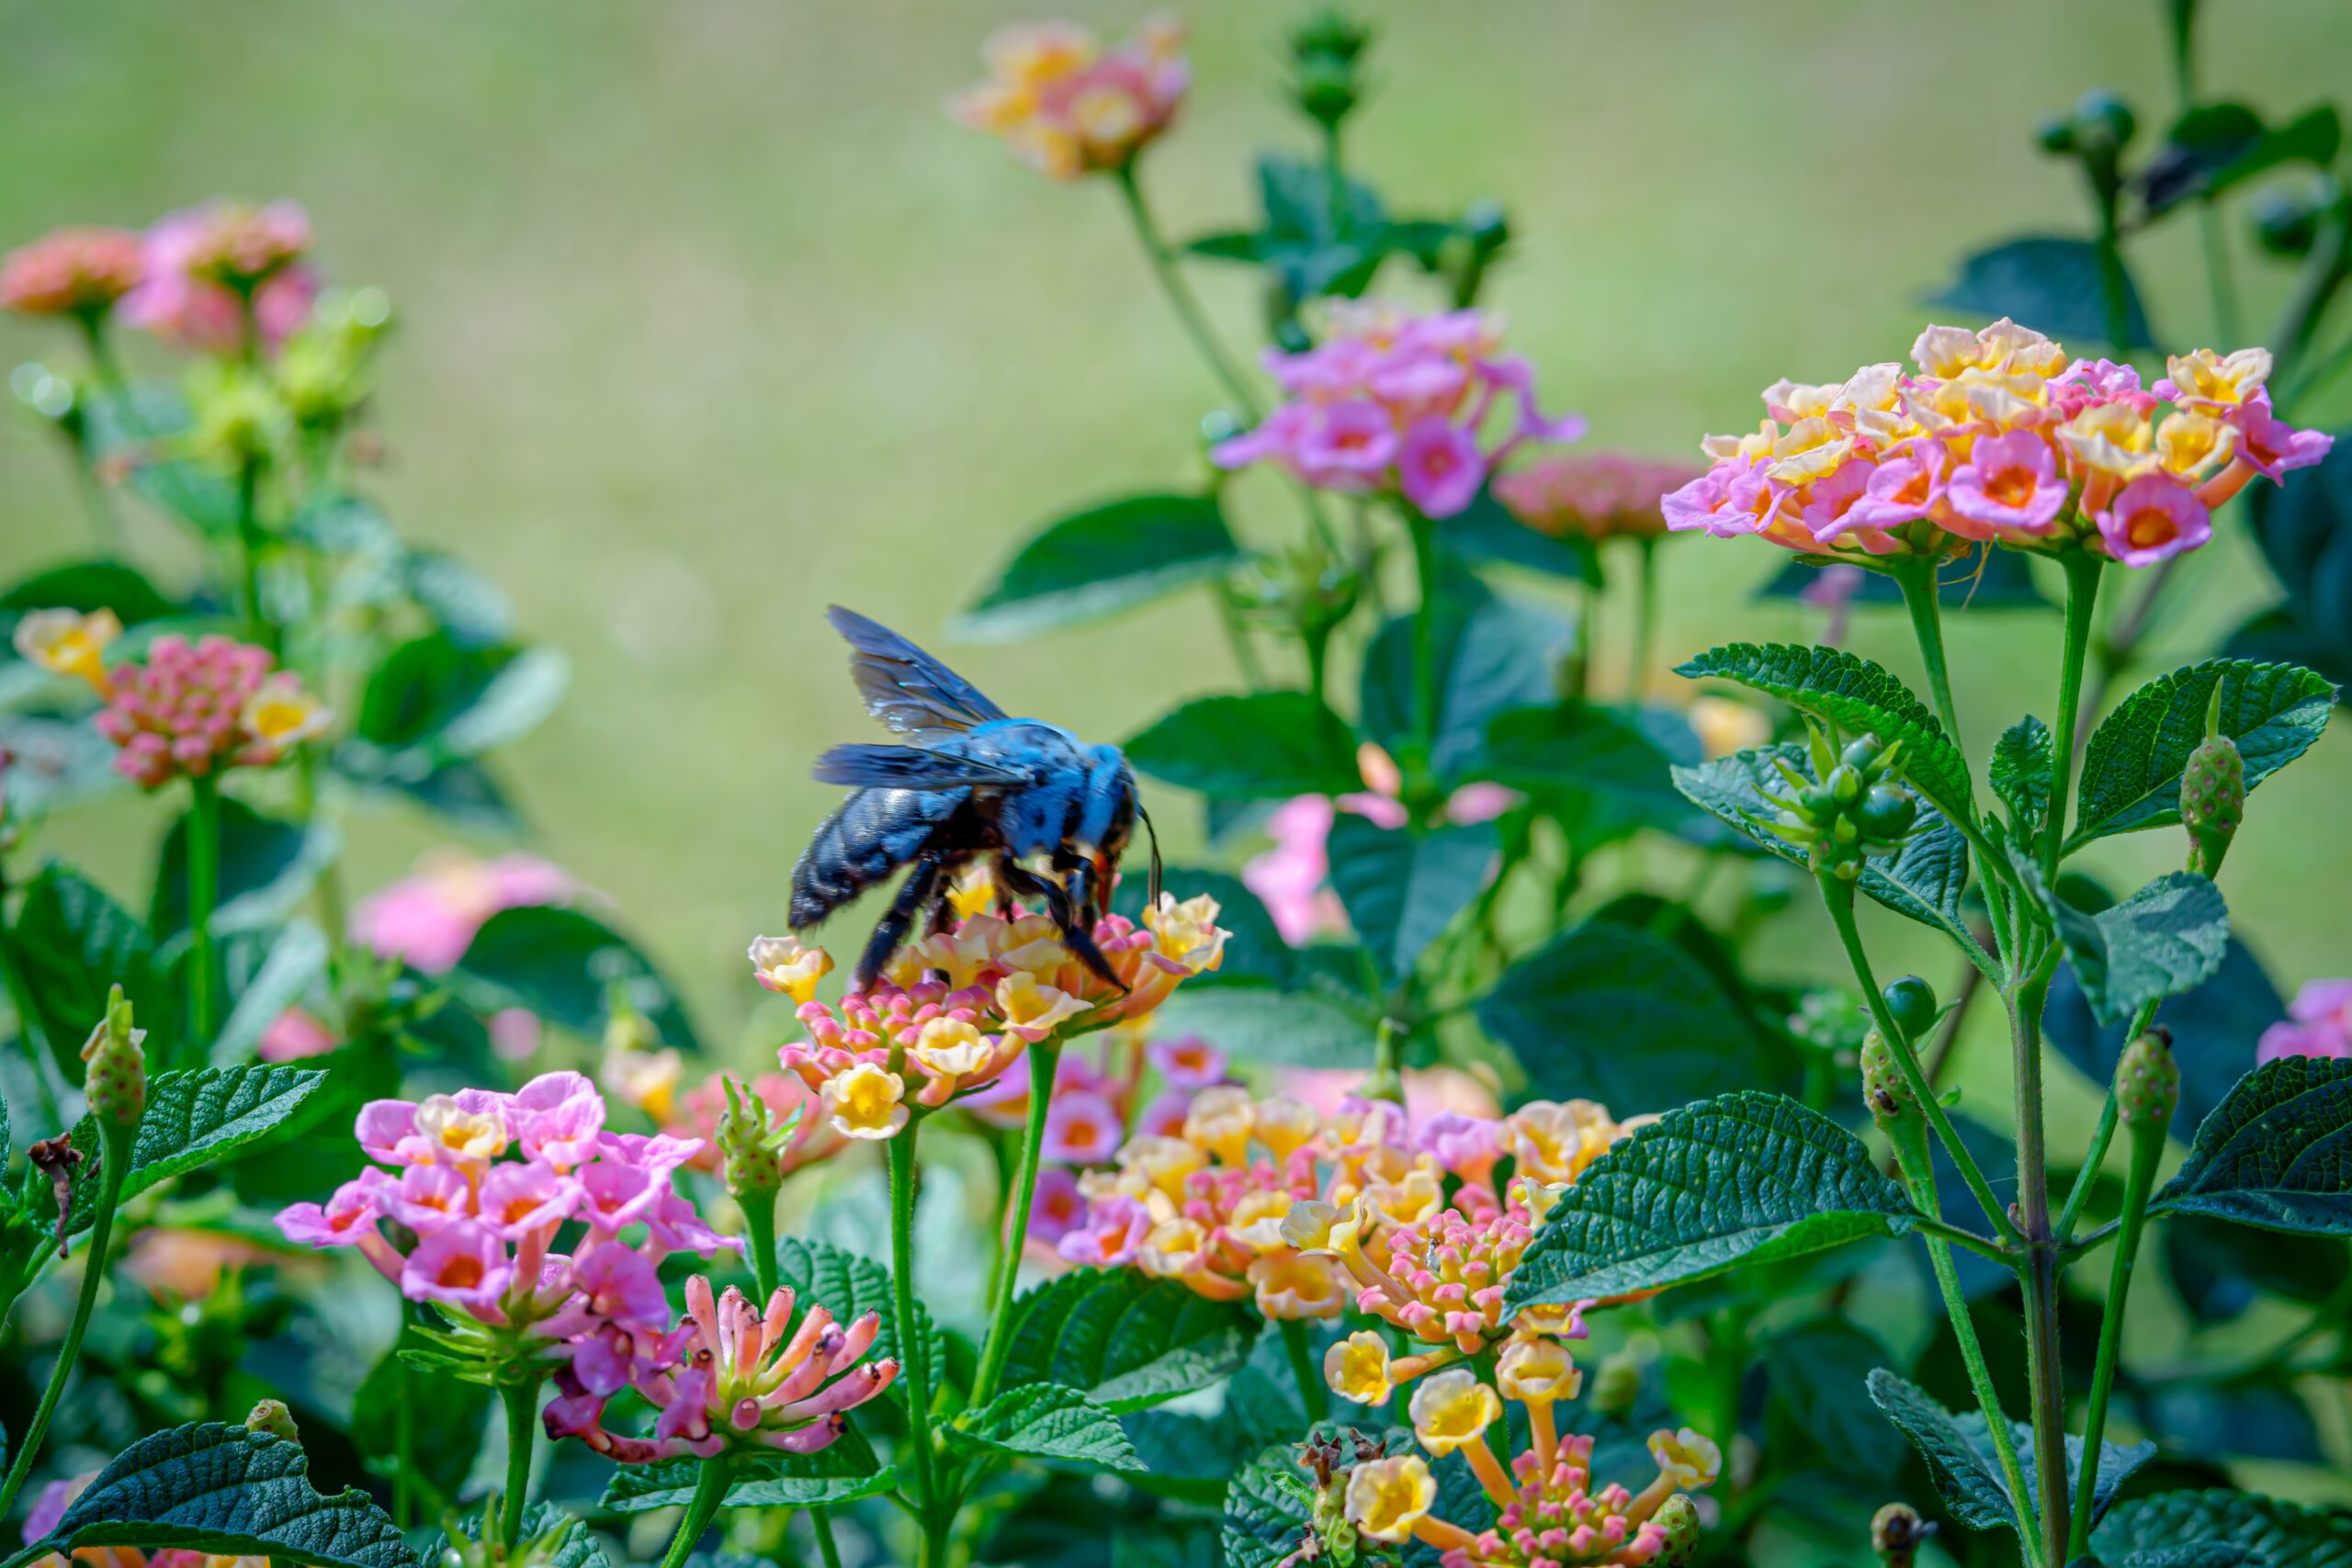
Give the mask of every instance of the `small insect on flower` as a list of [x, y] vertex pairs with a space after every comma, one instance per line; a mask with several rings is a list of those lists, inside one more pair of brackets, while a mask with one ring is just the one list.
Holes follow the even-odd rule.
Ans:
[[[1032, 718], [1014, 718], [928, 653], [865, 617], [834, 606], [828, 618], [852, 646], [852, 672], [872, 715], [910, 741], [901, 745], [845, 744], [825, 752], [814, 773], [820, 782], [851, 786], [853, 793], [818, 829], [794, 869], [790, 919], [795, 929], [811, 928], [902, 866], [909, 874], [857, 962], [851, 988], [865, 992], [922, 921], [933, 934], [952, 931], [954, 884], [969, 867], [985, 862], [1009, 915], [1012, 899], [1040, 900], [1065, 945], [1095, 976], [1125, 991], [1091, 930], [1107, 915], [1117, 864], [1141, 812], [1133, 773], [1118, 747], [1085, 744], [1066, 729]], [[1159, 903], [1159, 859], [1155, 846], [1150, 895]], [[788, 989], [792, 980], [779, 973], [774, 985]], [[776, 965], [754, 953], [763, 974]]]

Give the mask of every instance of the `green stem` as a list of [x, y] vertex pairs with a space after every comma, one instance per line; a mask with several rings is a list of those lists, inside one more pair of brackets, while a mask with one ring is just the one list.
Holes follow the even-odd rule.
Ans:
[[894, 1323], [903, 1358], [903, 1376], [907, 1384], [908, 1447], [912, 1461], [916, 1510], [929, 1554], [933, 1551], [938, 1526], [933, 1513], [934, 1495], [927, 1347], [917, 1342], [915, 1298], [912, 1279], [912, 1232], [916, 1205], [916, 1147], [921, 1121], [911, 1119], [888, 1144], [888, 1155], [893, 1272]]
[[504, 1411], [508, 1443], [507, 1465], [499, 1534], [509, 1555], [520, 1544], [524, 1515], [526, 1508], [537, 1428], [538, 1382], [535, 1381], [500, 1385], [499, 1391]]
[[1197, 300], [1183, 277], [1173, 253], [1156, 223], [1138, 182], [1132, 162], [1116, 172], [1114, 180], [1154, 274], [1184, 330], [1227, 393], [1253, 424], [1261, 417], [1261, 409], [1238, 367], [1217, 339]]
[[1328, 1391], [1314, 1360], [1308, 1342], [1305, 1321], [1286, 1317], [1280, 1322], [1280, 1332], [1308, 1421], [1312, 1425], [1325, 1420], [1329, 1414]]
[[745, 1221], [746, 1245], [758, 1303], [763, 1308], [778, 1286], [775, 1247], [775, 1211], [780, 1190], [774, 1189], [761, 1189], [737, 1195]]
[[1935, 557], [1903, 556], [1894, 558], [1889, 568], [1898, 585], [1910, 617], [1939, 719], [1954, 750], [1964, 753], [1942, 632]]
[[[314, 894], [319, 915], [332, 953], [342, 953], [348, 922], [347, 902], [342, 879], [341, 856], [330, 858], [320, 874]], [[312, 743], [304, 740], [294, 748], [295, 802], [298, 819], [308, 829], [319, 816], [316, 750]]]
[[1854, 919], [1854, 886], [1826, 874], [1816, 874], [1817, 884], [1876, 1028], [1888, 1044], [1907, 1089], [1918, 1100], [1943, 1147], [1983, 1209], [1996, 1236], [2004, 1243], [2014, 1243], [2018, 1234], [1978, 1165], [1961, 1139], [1923, 1072], [1911, 1042], [1895, 1022], [1874, 977]]
[[2066, 582], [2064, 634], [2057, 716], [2052, 730], [2052, 779], [2041, 860], [2045, 880], [2054, 882], [2065, 838], [2086, 660], [2104, 562], [2100, 558], [2077, 550], [2062, 557]]
[[189, 987], [192, 1027], [198, 1045], [209, 1046], [217, 1027], [218, 965], [211, 923], [218, 899], [220, 843], [220, 813], [217, 777], [208, 773], [190, 777], [192, 804], [187, 829], [186, 850], [189, 927], [192, 937], [192, 971]]
[[236, 533], [247, 640], [277, 655], [282, 652], [275, 626], [268, 620], [262, 596], [260, 565], [263, 545], [258, 518], [259, 459], [248, 457], [239, 467]]
[[842, 1559], [834, 1532], [831, 1508], [818, 1504], [808, 1510], [820, 1559], [824, 1568], [842, 1568]]
[[2107, 1093], [2090, 1145], [2053, 1226], [2053, 1235], [2063, 1242], [2070, 1238], [2095, 1185], [2119, 1122], [2119, 1104], [2111, 1087]]
[[1425, 780], [1433, 752], [1437, 720], [1436, 605], [1435, 591], [1438, 570], [1435, 524], [1414, 508], [1406, 507], [1406, 519], [1412, 539], [1419, 597], [1411, 627], [1412, 682], [1411, 705], [1413, 729], [1419, 753], [1418, 761]]
[[1030, 1096], [1023, 1136], [1009, 1190], [1003, 1195], [1005, 1229], [1001, 1236], [991, 1287], [989, 1325], [970, 1402], [975, 1408], [986, 1403], [995, 1392], [1010, 1350], [1012, 1313], [1061, 1046], [1057, 1037], [1029, 1046]]
[[699, 1468], [695, 1487], [677, 1530], [662, 1562], [661, 1568], [683, 1568], [695, 1545], [716, 1517], [725, 1499], [730, 1478], [729, 1461], [723, 1456], [703, 1461]]
[[1248, 686], [1254, 692], [1267, 687], [1264, 673], [1230, 586], [1221, 582], [1211, 586], [1222, 625], [1237, 668]]
[[2083, 1440], [2083, 1455], [2066, 1558], [2070, 1562], [2087, 1551], [2100, 1450], [2120, 1352], [2121, 1332], [2136, 1256], [2145, 1224], [2148, 1204], [2165, 1141], [2164, 1122], [2140, 1122], [2132, 1124], [2120, 1232], [2111, 1265], [2109, 1288], [2103, 1314]]
[[[2043, 1500], [2046, 1540], [2067, 1540], [2068, 1507], [2064, 1382], [2057, 1309], [2057, 1254], [2051, 1224], [2044, 1124], [2040, 1020], [2047, 981], [2035, 980], [2019, 987], [2011, 999], [2018, 1189], [2018, 1206], [2026, 1255], [2021, 1272], [2039, 1492]], [[2063, 796], [2053, 794], [2052, 813]]]
[[[413, 1490], [414, 1423], [413, 1390], [414, 1372], [402, 1363], [395, 1388], [395, 1472], [393, 1480], [393, 1519], [404, 1530], [413, 1526], [415, 1510]], [[406, 1337], [405, 1324], [401, 1337]]]
[[1657, 565], [1657, 554], [1656, 539], [1647, 537], [1635, 540], [1637, 555], [1635, 604], [1631, 643], [1631, 663], [1626, 679], [1625, 689], [1628, 702], [1638, 706], [1645, 696], [1651, 649], [1654, 640], [1658, 585]]
[[2127, 307], [2128, 282], [2122, 263], [2118, 212], [2118, 191], [2103, 187], [2093, 192], [2099, 217], [2099, 231], [2095, 246], [2100, 275], [2100, 291], [2106, 332], [2110, 345], [2119, 358], [2128, 358], [2131, 352], [2129, 313]]
[[80, 1349], [106, 1272], [112, 1224], [129, 1169], [135, 1129], [103, 1118], [99, 1122], [100, 1153], [99, 1194], [84, 1255], [84, 1274], [72, 1319], [59, 1348], [58, 1357], [31, 1422], [20, 1440], [4, 1484], [0, 1484], [0, 1517], [6, 1517], [25, 1483], [66, 1383], [74, 1371]]

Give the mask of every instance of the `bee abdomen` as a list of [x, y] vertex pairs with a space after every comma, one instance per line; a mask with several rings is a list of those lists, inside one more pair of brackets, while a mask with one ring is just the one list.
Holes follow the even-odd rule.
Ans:
[[854, 792], [819, 827], [794, 869], [789, 919], [796, 931], [813, 926], [920, 854], [935, 830], [967, 803], [970, 790], [919, 791], [890, 789], [866, 789]]

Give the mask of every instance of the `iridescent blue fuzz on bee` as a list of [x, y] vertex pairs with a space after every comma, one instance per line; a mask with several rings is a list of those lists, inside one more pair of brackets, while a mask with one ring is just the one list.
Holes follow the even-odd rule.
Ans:
[[[819, 828], [795, 866], [789, 919], [796, 931], [810, 928], [903, 867], [908, 874], [859, 958], [851, 985], [865, 990], [921, 923], [936, 931], [951, 920], [950, 888], [965, 868], [986, 863], [1003, 904], [1018, 899], [1043, 906], [1072, 953], [1105, 983], [1121, 986], [1090, 931], [1107, 913], [1118, 863], [1141, 813], [1132, 772], [1118, 747], [1086, 744], [1064, 728], [1032, 718], [1014, 718], [922, 649], [869, 619], [835, 605], [827, 617], [852, 646], [852, 672], [871, 713], [907, 744], [841, 744], [820, 757], [813, 776], [854, 791]], [[1159, 861], [1154, 839], [1150, 897], [1159, 897]]]

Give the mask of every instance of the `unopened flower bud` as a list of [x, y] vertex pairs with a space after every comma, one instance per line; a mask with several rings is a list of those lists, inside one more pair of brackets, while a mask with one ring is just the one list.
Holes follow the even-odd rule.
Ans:
[[2043, 152], [2063, 157], [2075, 150], [2075, 127], [2070, 116], [2053, 115], [2045, 118], [2038, 123], [2035, 131], [2036, 143]]
[[2160, 1132], [2170, 1121], [2179, 1100], [2180, 1077], [2178, 1065], [2171, 1050], [2169, 1032], [2157, 1026], [2138, 1036], [2126, 1047], [2117, 1067], [2115, 1089], [2120, 1119], [2127, 1127], [2151, 1127]]
[[1907, 1504], [1897, 1502], [1885, 1505], [1874, 1515], [1871, 1525], [1871, 1546], [1886, 1568], [1911, 1568], [1919, 1544], [1935, 1530], [1933, 1525], [1924, 1520], [1915, 1508]]
[[80, 1055], [85, 1065], [85, 1092], [89, 1110], [99, 1122], [128, 1129], [137, 1126], [146, 1103], [146, 1070], [141, 1046], [146, 1032], [132, 1027], [132, 1009], [119, 983], [111, 987], [106, 1017], [94, 1029]]
[[248, 1432], [265, 1432], [287, 1441], [299, 1441], [298, 1427], [288, 1406], [281, 1401], [273, 1398], [261, 1400], [254, 1405], [244, 1423]]
[[1904, 976], [1890, 983], [1883, 991], [1883, 998], [1889, 1011], [1907, 1040], [1917, 1043], [1934, 1024], [1939, 1010], [1934, 988], [1919, 976]]
[[1697, 1560], [1702, 1525], [1695, 1504], [1687, 1495], [1678, 1492], [1667, 1496], [1651, 1521], [1663, 1535], [1663, 1540], [1656, 1555], [1648, 1559], [1649, 1568], [1682, 1568]]
[[770, 1109], [758, 1095], [745, 1092], [730, 1076], [722, 1081], [728, 1101], [717, 1122], [715, 1140], [721, 1156], [723, 1179], [729, 1193], [740, 1200], [752, 1193], [772, 1195], [781, 1188], [784, 1178], [781, 1151], [785, 1134], [776, 1128]]
[[2091, 89], [2079, 98], [2074, 114], [2076, 142], [2097, 141], [2117, 151], [2128, 145], [2137, 133], [2136, 115], [2120, 96], [2106, 89]]
[[2233, 740], [2218, 728], [2222, 684], [2217, 681], [2209, 710], [2206, 739], [2191, 752], [2184, 766], [2180, 794], [2180, 814], [2191, 841], [2189, 869], [2210, 879], [2217, 875], [2233, 835], [2244, 819], [2246, 793], [2244, 761]]
[[1881, 784], [1872, 786], [1857, 812], [1857, 819], [1866, 838], [1875, 842], [1891, 843], [1905, 837], [1917, 820], [1917, 804], [1916, 796], [1909, 791], [1899, 786]]
[[1892, 1051], [1883, 1035], [1875, 1028], [1867, 1034], [1860, 1053], [1864, 1098], [1873, 1118], [1881, 1127], [1890, 1127], [1917, 1114], [1918, 1104], [1898, 1069]]
[[1839, 805], [1851, 805], [1862, 796], [1864, 782], [1860, 769], [1850, 764], [1842, 763], [1831, 773], [1826, 783], [1830, 796]]

